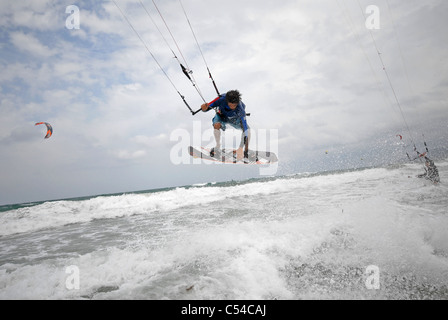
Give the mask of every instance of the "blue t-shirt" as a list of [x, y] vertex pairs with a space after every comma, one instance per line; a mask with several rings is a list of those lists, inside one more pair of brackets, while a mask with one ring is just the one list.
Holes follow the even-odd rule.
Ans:
[[229, 107], [226, 98], [226, 94], [223, 94], [216, 98], [216, 99], [209, 103], [209, 107], [217, 109], [217, 113], [223, 121], [231, 123], [235, 125], [239, 124], [244, 132], [247, 131], [248, 127], [246, 120], [245, 104], [241, 100], [238, 104], [237, 107], [233, 110]]

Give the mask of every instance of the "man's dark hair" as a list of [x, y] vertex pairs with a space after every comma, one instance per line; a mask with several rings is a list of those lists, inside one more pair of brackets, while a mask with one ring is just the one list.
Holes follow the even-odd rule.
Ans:
[[241, 95], [239, 91], [237, 90], [231, 90], [226, 93], [226, 99], [227, 103], [239, 103], [241, 100]]

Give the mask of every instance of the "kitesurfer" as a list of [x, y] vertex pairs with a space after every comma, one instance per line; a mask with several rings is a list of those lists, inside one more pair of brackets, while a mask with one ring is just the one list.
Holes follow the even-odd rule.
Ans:
[[435, 166], [434, 161], [425, 156], [425, 164], [426, 168], [425, 169], [425, 173], [419, 175], [416, 177], [423, 178], [424, 178], [433, 182], [434, 183], [439, 183], [440, 181], [440, 179], [437, 167]]
[[202, 111], [206, 112], [213, 108], [216, 112], [215, 116], [212, 120], [214, 131], [214, 135], [216, 142], [216, 146], [211, 149], [210, 155], [213, 157], [221, 151], [221, 130], [225, 132], [227, 124], [237, 129], [242, 130], [241, 142], [238, 149], [236, 151], [237, 155], [237, 159], [248, 158], [247, 154], [250, 137], [250, 129], [246, 121], [245, 105], [241, 100], [241, 93], [237, 90], [231, 90], [226, 93], [219, 96], [209, 103], [205, 103], [201, 105]]

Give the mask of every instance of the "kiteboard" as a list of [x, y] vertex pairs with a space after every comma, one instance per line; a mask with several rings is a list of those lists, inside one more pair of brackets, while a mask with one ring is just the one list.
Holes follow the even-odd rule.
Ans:
[[222, 149], [218, 152], [216, 152], [211, 156], [211, 149], [203, 147], [198, 147], [190, 146], [189, 151], [190, 155], [194, 158], [199, 158], [212, 161], [224, 163], [235, 164], [243, 164], [258, 165], [269, 164], [274, 163], [279, 161], [276, 154], [268, 151], [248, 150], [248, 158], [237, 159], [236, 149]]

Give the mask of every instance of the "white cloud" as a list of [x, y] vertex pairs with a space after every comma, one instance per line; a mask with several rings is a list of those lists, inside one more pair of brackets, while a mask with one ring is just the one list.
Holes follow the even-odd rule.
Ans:
[[32, 55], [44, 58], [48, 58], [54, 55], [56, 51], [43, 44], [36, 38], [30, 34], [26, 34], [18, 31], [19, 32], [11, 32], [10, 36], [12, 44], [21, 51], [26, 52]]
[[169, 143], [169, 139], [168, 135], [164, 133], [160, 133], [159, 135], [153, 136], [137, 135], [130, 140], [138, 145], [143, 146], [147, 148], [159, 148], [165, 146]]
[[58, 15], [56, 15], [54, 11], [49, 8], [42, 13], [37, 13], [32, 11], [28, 8], [13, 13], [12, 23], [19, 26], [26, 26], [34, 30], [49, 30], [54, 29], [59, 22], [61, 29], [63, 26], [62, 21], [58, 20]]
[[146, 155], [146, 151], [144, 150], [139, 150], [131, 152], [132, 151], [124, 150], [120, 150], [115, 152], [116, 157], [123, 160], [129, 160], [141, 158], [145, 156]]

